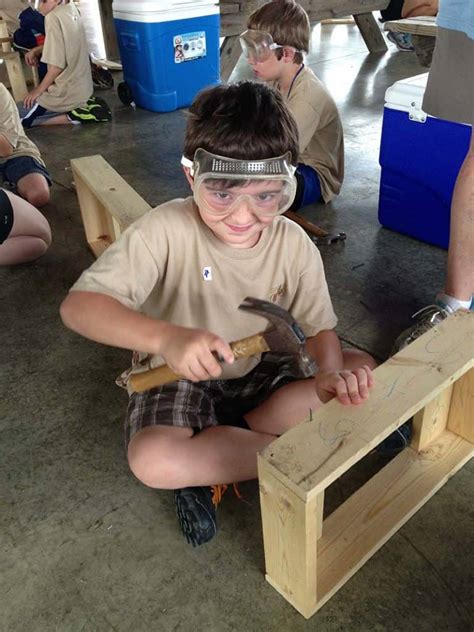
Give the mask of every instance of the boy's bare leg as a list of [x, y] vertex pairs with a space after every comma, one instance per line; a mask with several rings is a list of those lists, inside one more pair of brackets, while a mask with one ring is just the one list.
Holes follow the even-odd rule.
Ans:
[[63, 125], [67, 124], [71, 125], [76, 123], [70, 120], [66, 114], [62, 114], [55, 117], [45, 119], [44, 121], [38, 121], [35, 126]]
[[39, 173], [31, 173], [19, 179], [16, 186], [18, 194], [36, 207], [41, 207], [48, 203], [50, 196], [48, 183], [45, 177]]
[[474, 131], [471, 136], [470, 148], [458, 175], [453, 195], [451, 207], [451, 217], [450, 240], [448, 254], [447, 276], [445, 290], [448, 295], [464, 301], [469, 301], [474, 293]]
[[252, 479], [257, 476], [257, 466], [256, 455], [275, 439], [274, 435], [265, 434], [230, 426], [217, 426], [206, 429], [194, 436], [191, 428], [181, 428], [165, 426], [153, 426], [144, 428], [131, 439], [128, 449], [128, 459], [131, 470], [140, 481], [153, 488], [174, 489], [191, 486], [201, 486], [235, 482]]
[[0, 245], [0, 265], [12, 265], [31, 261], [43, 255], [47, 250], [51, 242], [51, 232], [48, 222], [40, 212], [25, 200], [9, 192], [7, 192], [13, 207], [14, 213], [14, 221], [12, 230], [4, 243]]
[[[236, 482], [257, 478], [256, 454], [267, 446], [279, 435], [307, 418], [310, 409], [315, 410], [322, 405], [316, 394], [312, 378], [291, 383], [278, 390], [261, 405], [245, 416], [252, 431], [228, 426], [219, 426], [206, 429], [194, 436], [192, 429], [163, 426], [155, 426], [144, 428], [132, 438], [128, 450], [129, 465], [137, 478], [150, 487], [168, 489]], [[344, 368], [352, 369], [366, 364], [373, 368], [376, 362], [367, 354], [354, 350], [344, 351]]]

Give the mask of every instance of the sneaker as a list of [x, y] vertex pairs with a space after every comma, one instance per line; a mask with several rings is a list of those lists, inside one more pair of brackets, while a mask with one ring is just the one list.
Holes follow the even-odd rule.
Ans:
[[73, 121], [77, 121], [81, 123], [88, 123], [107, 122], [111, 120], [111, 113], [110, 109], [104, 101], [99, 102], [97, 97], [92, 97], [88, 101], [85, 107], [80, 107], [70, 111], [68, 114], [69, 118]]
[[210, 487], [188, 487], [176, 490], [174, 494], [177, 516], [182, 531], [188, 543], [195, 547], [199, 546], [211, 540], [217, 534], [216, 508], [213, 502], [213, 495]]
[[[195, 547], [199, 546], [209, 541], [216, 535], [217, 531], [216, 509], [228, 487], [226, 484], [208, 486], [198, 487], [189, 487], [176, 490], [174, 495], [177, 515], [181, 529], [188, 543]], [[237, 485], [233, 483], [233, 488], [236, 495], [239, 499], [243, 500]]]
[[113, 76], [109, 70], [96, 64], [91, 61], [90, 63], [91, 67], [91, 73], [94, 87], [101, 88], [109, 89], [113, 87], [114, 83]]
[[411, 38], [411, 34], [391, 31], [387, 32], [387, 38], [390, 42], [394, 43], [399, 51], [408, 52], [414, 51]]
[[402, 425], [385, 439], [377, 446], [376, 451], [380, 456], [387, 457], [391, 457], [395, 456], [408, 446], [412, 435], [412, 419]]
[[439, 323], [453, 313], [451, 309], [446, 305], [433, 304], [423, 308], [414, 314], [412, 318], [416, 319], [415, 323], [400, 334], [394, 342], [390, 355], [393, 355], [405, 347]]

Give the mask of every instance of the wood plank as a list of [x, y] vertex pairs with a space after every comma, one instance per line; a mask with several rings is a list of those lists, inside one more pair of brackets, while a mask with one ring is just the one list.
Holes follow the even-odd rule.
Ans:
[[22, 101], [28, 92], [23, 69], [21, 58], [18, 52], [12, 50], [6, 22], [0, 19], [0, 36], [3, 40], [1, 44], [0, 59], [4, 59], [6, 68], [11, 91], [14, 99], [17, 102]]
[[[388, 6], [389, 0], [303, 0], [299, 2], [307, 12], [311, 23], [313, 24], [323, 19], [332, 18], [339, 18], [351, 15], [355, 16], [362, 13], [366, 14], [373, 11], [378, 11], [384, 9]], [[248, 3], [243, 2], [241, 11], [237, 13], [221, 13], [221, 36], [236, 35], [240, 34], [246, 28], [247, 18], [251, 11]]]
[[227, 37], [225, 37], [220, 50], [220, 72], [221, 80], [225, 82], [228, 81], [241, 55], [242, 51], [238, 35]]
[[267, 581], [277, 590], [305, 616], [310, 616], [316, 606], [316, 568], [317, 526], [317, 498], [305, 503], [291, 491], [274, 478], [265, 461], [259, 457], [258, 462], [259, 482]]
[[396, 32], [409, 33], [416, 35], [422, 35], [436, 37], [437, 33], [437, 28], [436, 17], [417, 17], [384, 22], [384, 31], [392, 31]]
[[105, 47], [107, 58], [113, 60], [120, 60], [120, 53], [118, 45], [115, 27], [113, 19], [112, 4], [111, 0], [99, 0], [99, 8]]
[[461, 436], [471, 443], [474, 443], [474, 369], [472, 369], [454, 384], [447, 427], [453, 432]]
[[105, 160], [101, 155], [95, 155], [71, 160], [71, 165], [74, 176], [78, 175], [88, 188], [93, 191], [96, 198], [104, 207], [118, 222], [123, 230], [133, 222], [147, 212], [151, 207]]
[[473, 456], [473, 446], [465, 440], [447, 430], [425, 450], [419, 453], [407, 448], [352, 496], [325, 521], [323, 535], [318, 545], [318, 609], [440, 488], [440, 487]]
[[378, 53], [387, 51], [388, 49], [386, 42], [374, 17], [372, 13], [364, 13], [360, 14], [355, 14], [354, 19], [357, 25], [369, 51], [372, 53]]
[[446, 429], [450, 407], [453, 385], [445, 389], [422, 409], [415, 414], [413, 422], [413, 434], [410, 445], [414, 450], [419, 451], [423, 449]]
[[127, 227], [151, 208], [149, 204], [106, 162], [102, 156], [97, 155], [82, 158], [72, 159], [71, 166], [87, 241], [90, 248], [96, 257], [100, 256], [109, 245], [118, 239], [120, 235]]
[[312, 421], [296, 426], [266, 448], [262, 455], [274, 469], [274, 475], [302, 498], [318, 494], [364, 456], [406, 420], [474, 366], [472, 351], [474, 347], [474, 313], [457, 312], [429, 331], [375, 370], [375, 384], [367, 401], [356, 407], [344, 407], [334, 399], [316, 412]]

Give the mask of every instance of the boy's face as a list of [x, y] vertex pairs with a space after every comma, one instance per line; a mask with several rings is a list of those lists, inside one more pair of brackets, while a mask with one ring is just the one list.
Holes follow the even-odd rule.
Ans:
[[46, 15], [54, 9], [60, 4], [62, 4], [62, 0], [41, 0], [41, 1], [38, 7], [38, 11], [44, 16]]
[[[228, 187], [217, 181], [201, 184], [198, 208], [201, 219], [220, 240], [232, 247], [241, 249], [251, 248], [257, 244], [263, 230], [269, 226], [278, 214], [278, 208], [283, 190], [283, 183], [273, 180], [251, 181], [240, 186]], [[189, 171], [185, 170], [190, 186], [194, 186], [193, 178], [189, 175]]]
[[255, 59], [250, 54], [247, 60], [252, 70], [255, 77], [263, 81], [269, 82], [270, 81], [278, 81], [281, 77], [284, 66], [283, 56], [281, 59], [277, 59], [276, 53], [272, 51], [269, 57], [264, 60], [265, 61]]

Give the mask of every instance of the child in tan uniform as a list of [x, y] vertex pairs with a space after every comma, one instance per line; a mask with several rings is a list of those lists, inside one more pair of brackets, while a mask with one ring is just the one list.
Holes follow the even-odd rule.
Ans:
[[264, 5], [250, 15], [247, 24], [248, 30], [241, 35], [242, 48], [257, 78], [265, 81], [281, 93], [297, 124], [299, 136], [299, 162], [297, 171], [298, 189], [293, 210], [317, 201], [328, 202], [340, 192], [344, 174], [344, 149], [342, 124], [337, 107], [331, 95], [309, 67], [303, 64], [303, 53], [309, 50], [310, 26], [307, 14], [300, 5], [290, 0], [275, 0]]
[[[130, 396], [125, 427], [129, 466], [138, 479], [152, 488], [175, 489], [175, 498], [181, 529], [193, 546], [204, 543], [216, 534], [216, 521], [210, 486], [256, 478], [258, 452], [329, 399], [336, 397], [344, 404], [358, 404], [368, 397], [374, 363], [368, 354], [354, 350], [342, 350], [334, 329], [336, 322], [318, 250], [299, 226], [281, 215], [291, 206], [296, 192], [295, 169], [298, 151], [296, 126], [279, 93], [262, 84], [246, 82], [213, 87], [199, 94], [190, 108], [182, 163], [194, 197], [170, 201], [151, 211], [130, 226], [78, 280], [61, 306], [62, 321], [70, 328], [95, 341], [136, 351], [132, 368], [122, 376], [126, 382], [130, 374], [165, 363], [183, 378], [138, 394], [128, 383]], [[235, 361], [228, 342], [248, 336], [266, 327], [265, 318], [237, 308], [248, 295], [273, 301], [290, 312], [307, 335], [306, 348], [319, 367], [314, 376], [304, 379], [292, 356], [273, 352]]]
[[40, 60], [48, 65], [48, 70], [41, 83], [26, 96], [23, 103], [24, 109], [21, 113], [23, 126], [27, 128], [36, 125], [83, 123], [109, 121], [111, 117], [109, 109], [103, 100], [93, 97], [93, 87], [88, 48], [83, 27], [80, 20], [80, 16], [73, 2], [65, 2], [61, 0], [42, 0], [38, 9], [45, 17], [46, 36], [44, 45], [33, 48], [24, 56], [29, 65], [37, 65]]
[[5, 182], [16, 188], [18, 194], [37, 207], [45, 205], [49, 200], [49, 187], [52, 181], [36, 145], [26, 136], [19, 117], [18, 110], [13, 98], [4, 85], [0, 83], [0, 174]]

